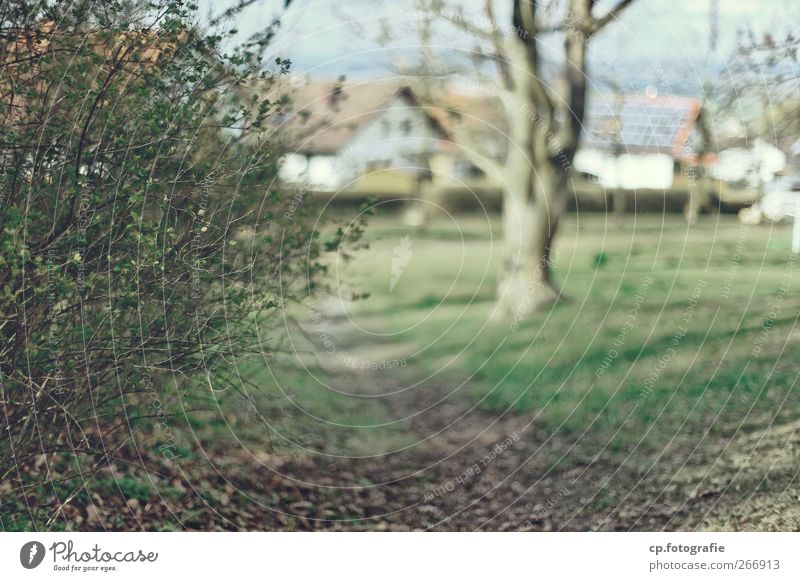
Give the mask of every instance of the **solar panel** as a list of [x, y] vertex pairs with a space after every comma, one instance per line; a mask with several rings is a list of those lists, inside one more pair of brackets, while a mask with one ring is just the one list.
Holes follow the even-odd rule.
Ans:
[[672, 154], [676, 149], [681, 150], [680, 143], [682, 137], [690, 135], [698, 104], [696, 100], [688, 98], [653, 98], [634, 96], [624, 96], [619, 103], [614, 97], [596, 98], [588, 101], [582, 138], [584, 147], [594, 149], [611, 151], [617, 148], [622, 151]]

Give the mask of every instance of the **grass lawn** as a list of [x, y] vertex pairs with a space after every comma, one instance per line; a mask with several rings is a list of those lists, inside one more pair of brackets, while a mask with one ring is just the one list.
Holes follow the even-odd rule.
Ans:
[[[427, 527], [462, 507], [468, 496], [441, 496], [420, 512], [411, 511], [429, 491], [447, 483], [514, 431], [524, 438], [473, 483], [491, 487], [473, 506], [454, 527], [469, 531], [485, 521], [484, 499], [493, 505], [494, 525], [516, 526], [530, 517], [530, 507], [563, 485], [572, 489], [551, 526], [631, 528], [793, 529], [800, 525], [800, 512], [794, 506], [797, 457], [797, 356], [800, 344], [796, 261], [789, 254], [790, 226], [741, 227], [733, 216], [709, 216], [689, 230], [679, 215], [630, 215], [621, 229], [598, 214], [569, 214], [559, 235], [554, 273], [570, 299], [542, 313], [523, 313], [516, 322], [491, 318], [502, 243], [498, 219], [447, 215], [420, 231], [403, 227], [398, 215], [377, 215], [366, 232], [367, 246], [347, 262], [330, 264], [340, 295], [370, 294], [341, 310], [336, 297], [317, 296], [310, 304], [292, 306], [284, 319], [264, 330], [268, 355], [238, 361], [241, 384], [220, 392], [180, 394], [166, 383], [158, 394], [168, 419], [136, 422], [101, 472], [43, 488], [34, 495], [47, 507], [68, 500], [55, 522], [35, 524], [43, 528], [146, 530], [214, 529], [285, 530], [325, 527]], [[27, 506], [0, 509], [0, 529], [33, 529]], [[396, 514], [397, 522], [371, 516]], [[517, 502], [518, 492], [533, 500]], [[148, 400], [139, 412], [150, 414]], [[492, 487], [508, 485], [502, 495]], [[0, 488], [11, 495], [11, 482]]]
[[[498, 223], [473, 217], [441, 219], [420, 233], [399, 225], [396, 218], [378, 216], [367, 231], [370, 245], [353, 263], [337, 269], [344, 288], [370, 292], [370, 299], [354, 303], [354, 318], [361, 330], [362, 341], [393, 342], [407, 347], [409, 367], [421, 375], [435, 373], [442, 377], [472, 377], [462, 390], [469, 400], [495, 413], [525, 414], [541, 430], [581, 438], [575, 450], [583, 456], [601, 453], [628, 454], [635, 450], [656, 451], [687, 441], [702, 447], [702, 440], [797, 417], [797, 354], [799, 350], [797, 268], [789, 252], [790, 226], [741, 227], [734, 216], [708, 216], [690, 230], [679, 215], [630, 215], [623, 229], [599, 214], [570, 214], [563, 225], [557, 243], [556, 277], [571, 300], [546, 312], [526, 315], [518, 324], [489, 321], [502, 242]], [[411, 257], [390, 293], [393, 251], [407, 234], [411, 239]]]

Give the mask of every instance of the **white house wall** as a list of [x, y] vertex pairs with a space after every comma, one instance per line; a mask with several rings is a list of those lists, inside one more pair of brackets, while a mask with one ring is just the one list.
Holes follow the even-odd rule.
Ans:
[[398, 97], [386, 107], [384, 112], [364, 126], [349, 142], [341, 144], [341, 150], [335, 155], [305, 155], [297, 153], [285, 156], [280, 172], [281, 179], [289, 183], [298, 183], [307, 181], [310, 186], [318, 189], [333, 190], [343, 187], [358, 176], [370, 171], [384, 167], [397, 169], [402, 168], [415, 173], [425, 170], [425, 158], [437, 150], [439, 136], [431, 127], [425, 113], [402, 97]]
[[283, 155], [279, 172], [280, 179], [288, 183], [300, 183], [305, 179], [308, 168], [308, 159], [305, 155], [296, 153]]
[[608, 188], [639, 189], [664, 189], [672, 186], [674, 175], [674, 160], [670, 155], [662, 154], [623, 154], [617, 157], [604, 152], [593, 150], [579, 150], [576, 154], [573, 166], [578, 171], [597, 176], [600, 184]]
[[382, 162], [388, 162], [387, 167], [398, 168], [419, 168], [420, 160], [437, 149], [439, 135], [431, 128], [428, 117], [421, 109], [410, 104], [408, 100], [398, 97], [387, 106], [384, 112], [369, 123], [340, 151], [340, 162], [344, 169], [354, 169], [359, 173], [367, 171], [369, 167]]
[[719, 153], [717, 163], [712, 169], [712, 175], [726, 181], [733, 182], [746, 181], [752, 186], [756, 187], [761, 182], [770, 182], [776, 174], [785, 168], [787, 159], [786, 154], [774, 146], [760, 139], [755, 139], [750, 149], [740, 148], [733, 148], [724, 150]]
[[309, 157], [307, 174], [309, 185], [313, 188], [328, 190], [337, 189], [345, 185], [346, 179], [338, 166], [336, 156], [330, 155], [317, 155]]

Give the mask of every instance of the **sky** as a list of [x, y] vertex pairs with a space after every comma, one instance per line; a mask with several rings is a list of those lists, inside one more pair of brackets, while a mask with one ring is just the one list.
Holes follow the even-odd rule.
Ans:
[[[697, 93], [708, 70], [721, 71], [736, 46], [737, 30], [746, 24], [760, 34], [766, 31], [788, 31], [793, 23], [800, 21], [800, 3], [796, 0], [718, 0], [718, 50], [709, 58], [709, 0], [637, 0], [622, 16], [593, 40], [590, 47], [590, 64], [597, 83], [612, 78], [630, 91], [640, 89], [643, 83], [654, 84], [677, 94]], [[387, 57], [386, 44], [394, 48], [395, 57], [402, 46], [407, 53], [417, 45], [417, 17], [412, 0], [294, 0], [283, 18], [281, 32], [273, 47], [274, 55], [293, 60], [293, 72], [317, 79], [336, 79], [340, 74], [355, 79], [391, 76], [393, 72]], [[282, 0], [261, 0], [246, 10], [235, 23], [241, 37], [251, 34], [270, 21], [282, 4]], [[454, 52], [453, 47], [469, 50], [475, 43], [461, 32], [440, 29], [433, 40], [441, 53]], [[201, 13], [220, 12], [231, 4], [231, 0], [200, 0]], [[460, 5], [468, 14], [482, 11], [483, 0], [463, 0], [449, 5]], [[499, 23], [508, 18], [508, 11], [501, 10], [510, 1], [496, 0]], [[602, 0], [599, 9], [614, 3], [614, 0]]]

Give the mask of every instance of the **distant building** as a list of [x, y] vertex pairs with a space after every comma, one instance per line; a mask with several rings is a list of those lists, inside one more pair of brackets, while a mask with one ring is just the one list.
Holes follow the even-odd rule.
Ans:
[[[435, 100], [445, 102], [441, 108], [425, 107], [410, 88], [393, 82], [369, 82], [348, 85], [329, 83], [308, 83], [296, 88], [293, 95], [293, 114], [284, 122], [291, 142], [279, 176], [288, 183], [304, 183], [315, 189], [338, 190], [371, 173], [390, 169], [411, 177], [410, 183], [430, 175], [433, 182], [453, 186], [488, 181], [459, 151], [459, 145], [451, 137], [451, 111], [458, 111], [467, 119], [469, 131], [475, 135], [484, 155], [501, 158], [508, 146], [506, 122], [499, 99], [489, 96], [454, 92]], [[630, 189], [639, 188], [662, 189], [672, 187], [675, 174], [683, 167], [708, 164], [709, 157], [703, 156], [704, 118], [699, 99], [637, 95], [614, 96], [594, 95], [588, 103], [582, 140], [573, 165], [577, 173], [604, 187]]]
[[300, 88], [294, 93], [294, 117], [286, 123], [292, 142], [289, 147], [291, 152], [285, 156], [280, 174], [282, 180], [293, 183], [306, 182], [311, 188], [333, 190], [347, 187], [355, 179], [375, 171], [392, 169], [417, 179], [430, 176], [430, 158], [446, 147], [447, 134], [437, 119], [427, 113], [410, 90], [391, 83], [368, 83], [341, 88], [330, 84], [313, 83]]
[[574, 168], [606, 188], [639, 189], [671, 189], [676, 174], [683, 168], [710, 164], [713, 156], [704, 153], [708, 137], [706, 122], [700, 100], [688, 97], [635, 95], [595, 95], [588, 101], [580, 147], [574, 161]]
[[740, 139], [735, 142], [726, 144], [725, 148], [720, 151], [718, 163], [712, 168], [712, 175], [730, 183], [757, 189], [774, 180], [776, 176], [785, 170], [787, 166], [787, 155], [778, 147], [759, 138], [755, 138], [751, 140]]

